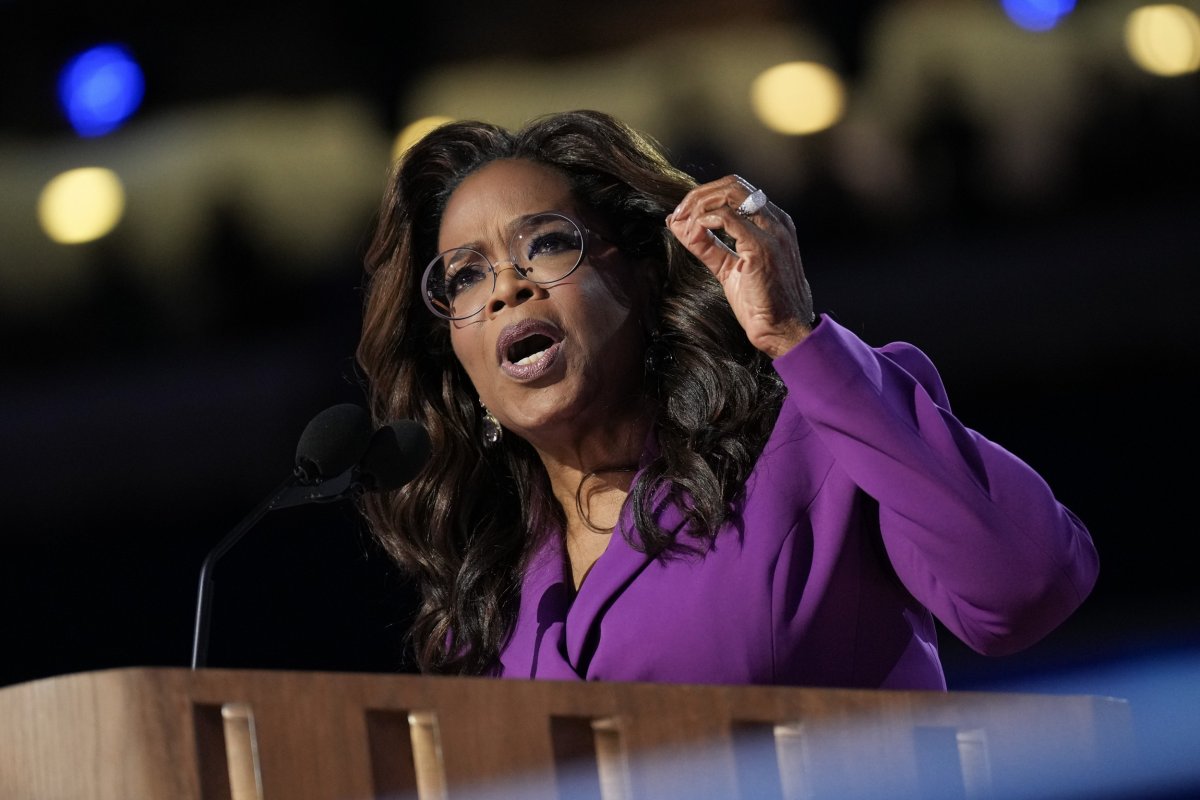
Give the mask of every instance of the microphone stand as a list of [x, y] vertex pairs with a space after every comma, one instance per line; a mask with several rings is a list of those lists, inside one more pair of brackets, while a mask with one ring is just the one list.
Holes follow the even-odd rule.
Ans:
[[316, 486], [303, 485], [303, 472], [298, 469], [295, 473], [287, 478], [280, 486], [245, 517], [208, 553], [201, 567], [198, 592], [191, 664], [193, 670], [204, 667], [207, 662], [209, 632], [214, 586], [212, 575], [216, 562], [227, 552], [264, 516], [270, 511], [313, 502], [324, 502], [341, 499], [349, 492], [361, 491], [361, 487], [352, 478], [353, 469], [346, 470], [342, 475]]

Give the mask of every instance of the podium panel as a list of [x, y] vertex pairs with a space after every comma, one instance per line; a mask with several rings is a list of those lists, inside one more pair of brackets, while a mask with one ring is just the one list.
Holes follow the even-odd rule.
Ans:
[[1133, 751], [1129, 704], [1119, 699], [1090, 696], [543, 681], [377, 674], [169, 668], [130, 668], [66, 675], [0, 689], [0, 797], [16, 800], [309, 800], [447, 800], [495, 798], [616, 800], [682, 798], [813, 800], [854, 797], [987, 798], [1095, 795]]

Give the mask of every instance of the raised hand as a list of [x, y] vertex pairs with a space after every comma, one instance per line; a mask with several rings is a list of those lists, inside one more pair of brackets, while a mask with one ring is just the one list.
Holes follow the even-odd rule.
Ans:
[[[665, 221], [678, 240], [712, 271], [722, 285], [729, 303], [753, 346], [774, 358], [779, 357], [809, 335], [814, 318], [811, 290], [803, 270], [794, 223], [790, 216], [738, 175], [730, 175], [692, 189]], [[720, 231], [732, 246], [716, 234]]]

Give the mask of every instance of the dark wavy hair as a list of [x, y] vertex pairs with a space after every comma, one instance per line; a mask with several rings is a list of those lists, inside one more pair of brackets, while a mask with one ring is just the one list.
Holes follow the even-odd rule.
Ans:
[[[677, 550], [702, 549], [727, 519], [778, 414], [784, 390], [767, 357], [750, 345], [714, 276], [670, 234], [663, 220], [697, 181], [672, 165], [659, 144], [609, 115], [593, 110], [546, 115], [513, 132], [482, 121], [446, 123], [410, 148], [393, 167], [367, 254], [364, 320], [357, 356], [372, 414], [378, 424], [401, 418], [417, 419], [428, 431], [435, 456], [414, 480], [398, 491], [363, 496], [362, 508], [371, 530], [400, 568], [418, 582], [421, 598], [410, 633], [422, 672], [484, 674], [493, 668], [515, 617], [524, 562], [542, 535], [562, 535], [566, 520], [534, 448], [511, 434], [496, 448], [483, 448], [477, 395], [452, 351], [448, 325], [425, 309], [417, 283], [434, 252], [441, 218], [451, 194], [467, 175], [496, 159], [525, 159], [554, 168], [567, 178], [577, 201], [604, 220], [624, 255], [648, 263], [653, 290], [643, 313], [655, 331], [657, 375], [645, 384], [660, 452], [632, 483], [629, 498], [638, 530], [631, 543], [658, 558]], [[677, 503], [688, 519], [683, 532], [664, 530], [653, 510], [661, 502]]]

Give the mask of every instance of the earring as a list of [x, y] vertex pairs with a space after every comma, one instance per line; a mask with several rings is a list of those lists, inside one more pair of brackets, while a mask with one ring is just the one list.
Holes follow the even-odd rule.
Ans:
[[503, 434], [503, 430], [499, 422], [493, 414], [481, 402], [480, 406], [483, 412], [481, 421], [483, 442], [485, 447], [490, 448], [495, 446], [501, 441]]

